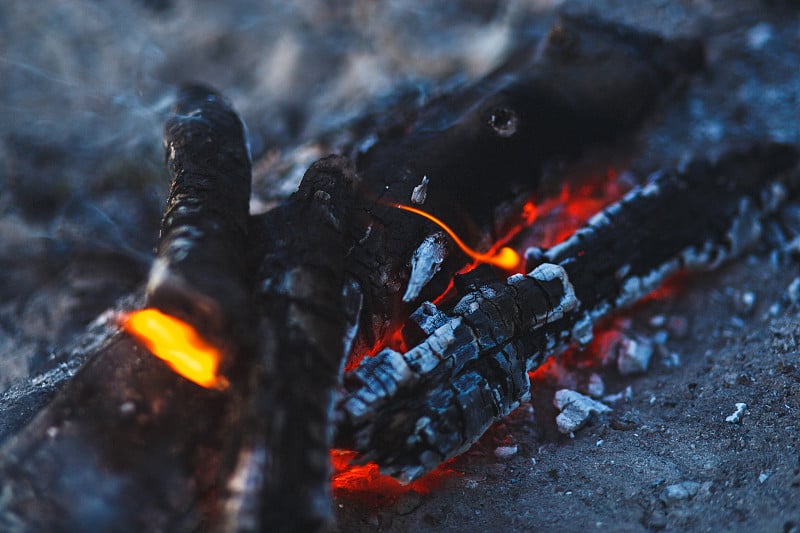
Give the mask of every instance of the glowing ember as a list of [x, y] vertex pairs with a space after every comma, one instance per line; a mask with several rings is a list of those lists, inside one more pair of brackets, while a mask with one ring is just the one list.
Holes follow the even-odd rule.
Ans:
[[221, 390], [227, 389], [229, 382], [225, 377], [216, 374], [222, 355], [219, 350], [205, 341], [189, 324], [151, 308], [138, 311], [126, 315], [123, 321], [123, 326], [127, 332], [143, 343], [152, 354], [166, 362], [175, 372], [201, 386]]
[[333, 449], [330, 454], [334, 473], [331, 479], [331, 486], [334, 492], [340, 494], [361, 494], [373, 497], [392, 498], [413, 490], [422, 495], [442, 486], [447, 479], [463, 475], [459, 472], [448, 467], [451, 462], [446, 462], [425, 476], [406, 485], [402, 484], [390, 476], [380, 474], [378, 465], [371, 463], [360, 465], [354, 465], [350, 462], [357, 456], [356, 452], [345, 450], [339, 450]]
[[515, 270], [520, 263], [520, 255], [510, 247], [502, 247], [499, 251], [495, 252], [482, 253], [474, 250], [467, 246], [455, 233], [455, 232], [444, 223], [432, 215], [426, 212], [416, 208], [400, 204], [393, 204], [394, 207], [419, 215], [433, 222], [442, 228], [453, 240], [460, 249], [469, 256], [478, 262], [490, 264], [506, 270]]

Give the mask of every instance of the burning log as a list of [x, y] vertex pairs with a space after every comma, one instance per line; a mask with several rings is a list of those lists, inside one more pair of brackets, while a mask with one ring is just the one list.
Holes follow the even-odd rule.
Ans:
[[152, 266], [146, 290], [147, 305], [188, 322], [219, 346], [228, 346], [224, 352], [233, 353], [237, 347], [253, 344], [248, 339], [252, 329], [252, 314], [247, 257], [251, 165], [242, 122], [230, 105], [219, 95], [202, 86], [190, 86], [181, 90], [171, 114], [165, 125], [164, 140], [166, 160], [172, 183], [161, 228], [157, 257]]
[[592, 338], [592, 329], [597, 320], [646, 296], [671, 275], [681, 270], [713, 269], [759, 240], [764, 220], [800, 188], [797, 149], [791, 146], [773, 144], [730, 153], [716, 162], [696, 161], [682, 171], [661, 174], [591, 219], [588, 224], [568, 240], [548, 250], [531, 250], [529, 256], [537, 266], [526, 275], [513, 275], [504, 283], [487, 276], [461, 282], [462, 299], [447, 313], [426, 302], [411, 317], [425, 339], [404, 354], [386, 349], [345, 376], [345, 393], [338, 399], [338, 443], [362, 452], [362, 460], [378, 462], [384, 472], [409, 482], [469, 447], [491, 425], [529, 397], [528, 372], [571, 343], [587, 344]]
[[392, 328], [424, 300], [433, 300], [445, 290], [454, 275], [473, 259], [453, 251], [430, 221], [397, 210], [394, 206], [410, 204], [447, 223], [473, 250], [498, 241], [507, 232], [512, 215], [533, 192], [542, 200], [556, 181], [559, 188], [563, 180], [563, 164], [600, 147], [607, 148], [630, 136], [671, 89], [703, 66], [703, 49], [699, 40], [670, 40], [595, 19], [564, 16], [541, 43], [522, 47], [507, 63], [465, 90], [436, 99], [420, 110], [414, 123], [387, 127], [357, 159], [357, 169], [363, 177], [359, 246], [352, 251], [349, 267], [365, 294], [364, 319], [360, 333], [367, 347], [388, 336]]
[[[130, 338], [118, 333], [102, 344], [54, 400], [37, 418], [3, 447], [0, 463], [6, 497], [0, 504], [0, 529], [11, 531], [79, 531], [116, 529], [181, 531], [194, 529], [216, 509], [211, 498], [226, 478], [238, 438], [235, 431], [238, 397], [201, 389], [177, 377]], [[234, 307], [247, 299], [242, 268], [250, 166], [240, 119], [220, 96], [195, 86], [182, 92], [166, 127], [165, 138], [173, 184], [168, 209], [163, 222], [159, 258], [151, 276], [148, 294], [150, 303], [185, 317], [211, 336], [222, 333], [243, 310]], [[234, 257], [217, 257], [219, 252], [239, 254]]]

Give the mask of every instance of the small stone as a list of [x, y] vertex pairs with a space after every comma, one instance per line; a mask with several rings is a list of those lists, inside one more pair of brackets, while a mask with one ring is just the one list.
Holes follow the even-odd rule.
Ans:
[[518, 445], [512, 445], [510, 446], [499, 446], [495, 448], [494, 453], [497, 458], [502, 459], [507, 459], [514, 456], [518, 453]]
[[758, 477], [758, 480], [760, 484], [763, 484], [770, 476], [770, 474], [765, 472], [761, 472]]
[[695, 496], [701, 488], [701, 483], [694, 481], [683, 481], [683, 482], [667, 486], [661, 493], [660, 498], [664, 503], [668, 505], [679, 501], [688, 499]]
[[465, 488], [470, 489], [475, 489], [478, 487], [478, 483], [476, 480], [472, 479], [467, 479], [464, 484]]
[[756, 301], [756, 295], [751, 291], [747, 291], [742, 293], [739, 300], [739, 311], [746, 315], [752, 314]]
[[736, 409], [733, 414], [732, 414], [725, 418], [726, 422], [730, 423], [739, 424], [747, 408], [747, 403], [737, 402], [735, 405]]
[[643, 340], [636, 340], [629, 338], [625, 338], [620, 343], [620, 349], [617, 361], [617, 366], [621, 375], [628, 375], [646, 372], [653, 352], [652, 344]]
[[662, 327], [666, 324], [667, 320], [665, 316], [660, 314], [658, 314], [651, 317], [648, 322], [650, 326], [657, 329]]
[[603, 396], [605, 390], [604, 385], [603, 379], [600, 375], [596, 373], [592, 373], [589, 377], [588, 382], [586, 389], [589, 396], [593, 398], [599, 398]]
[[771, 25], [765, 22], [760, 22], [748, 30], [746, 35], [749, 48], [755, 51], [761, 50], [771, 39], [773, 35], [773, 29]]
[[786, 291], [786, 295], [788, 300], [790, 304], [794, 305], [800, 302], [800, 277], [797, 277], [791, 282]]
[[589, 420], [592, 415], [596, 413], [600, 414], [610, 412], [612, 409], [606, 405], [581, 394], [573, 390], [562, 389], [556, 392], [554, 400], [554, 405], [562, 412], [556, 417], [556, 421], [559, 431], [563, 434], [569, 434], [584, 426]]
[[58, 428], [54, 426], [50, 426], [46, 431], [47, 436], [52, 439], [54, 439], [58, 434]]

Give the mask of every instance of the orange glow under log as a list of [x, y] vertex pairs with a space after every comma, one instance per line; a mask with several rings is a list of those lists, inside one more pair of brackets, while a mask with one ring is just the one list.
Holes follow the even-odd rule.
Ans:
[[217, 375], [217, 370], [222, 357], [220, 350], [206, 342], [189, 324], [155, 309], [149, 308], [128, 314], [123, 318], [123, 326], [126, 331], [144, 344], [151, 353], [164, 361], [178, 374], [203, 387], [224, 390], [230, 385], [225, 376]]
[[406, 485], [402, 484], [390, 476], [380, 474], [378, 465], [374, 463], [369, 463], [362, 465], [357, 465], [350, 463], [357, 456], [356, 452], [346, 450], [334, 449], [329, 452], [333, 471], [331, 486], [335, 495], [367, 495], [387, 499], [391, 499], [410, 491], [425, 494], [437, 489], [446, 484], [448, 480], [464, 475], [451, 467], [452, 460], [445, 462], [426, 475]]
[[490, 264], [506, 270], [515, 270], [520, 263], [520, 255], [510, 247], [503, 247], [496, 252], [483, 253], [475, 251], [466, 245], [455, 233], [455, 232], [444, 223], [432, 215], [422, 210], [401, 204], [391, 204], [396, 208], [419, 215], [433, 222], [443, 229], [453, 240], [460, 249], [469, 256], [478, 262]]

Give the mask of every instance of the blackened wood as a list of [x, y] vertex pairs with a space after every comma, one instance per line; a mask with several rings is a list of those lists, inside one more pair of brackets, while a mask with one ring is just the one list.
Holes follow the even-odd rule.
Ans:
[[251, 164], [242, 122], [229, 103], [219, 94], [204, 86], [193, 85], [182, 88], [165, 126], [164, 141], [167, 168], [172, 180], [166, 209], [162, 222], [158, 251], [147, 285], [147, 304], [190, 322], [204, 334], [219, 343], [229, 343], [231, 338], [244, 339], [251, 328], [250, 289], [247, 282], [247, 246], [251, 173]]
[[[233, 477], [222, 528], [229, 531], [315, 531], [331, 525], [329, 450], [332, 444], [332, 412], [334, 396], [356, 327], [362, 298], [356, 284], [346, 277], [345, 254], [355, 244], [349, 238], [348, 224], [358, 182], [353, 166], [347, 159], [333, 156], [315, 163], [306, 173], [297, 192], [262, 221], [266, 237], [273, 236], [269, 252], [264, 257], [258, 277], [258, 307], [263, 320], [261, 326], [261, 357], [258, 367], [252, 370], [252, 401], [249, 420], [242, 427], [246, 439]], [[272, 221], [278, 221], [280, 226], [270, 227]]]
[[[504, 416], [529, 395], [528, 371], [571, 343], [589, 343], [593, 325], [599, 319], [642, 298], [679, 270], [712, 269], [751, 246], [760, 236], [763, 220], [789, 198], [796, 198], [800, 184], [797, 148], [773, 144], [730, 153], [716, 162], [696, 161], [680, 172], [662, 174], [591, 219], [588, 224], [560, 246], [534, 254], [544, 262], [526, 276], [513, 276], [504, 283], [490, 282], [474, 286], [451, 311], [445, 313], [426, 303], [413, 317], [429, 337], [403, 355], [387, 349], [345, 376], [346, 391], [338, 401], [340, 443], [361, 451], [363, 460], [379, 462], [383, 471], [408, 482], [468, 447], [495, 421]], [[542, 277], [563, 283], [563, 291], [548, 289]]]
[[224, 478], [221, 467], [232, 431], [226, 415], [227, 397], [179, 378], [161, 362], [126, 336], [119, 334], [102, 346], [45, 410], [19, 434], [8, 442], [0, 452], [0, 469], [5, 497], [0, 500], [0, 529], [6, 531], [193, 531], [213, 516], [215, 505], [213, 498]]
[[532, 193], [546, 195], [548, 171], [594, 148], [605, 147], [631, 135], [656, 106], [659, 100], [689, 74], [703, 67], [703, 53], [700, 41], [671, 41], [596, 19], [563, 17], [542, 43], [530, 43], [501, 67], [473, 85], [437, 99], [421, 110], [415, 123], [386, 131], [357, 160], [359, 172], [364, 176], [362, 214], [358, 246], [353, 252], [350, 267], [365, 292], [365, 327], [361, 328], [367, 344], [382, 336], [389, 325], [406, 317], [420, 302], [437, 297], [469, 259], [459, 251], [451, 251], [434, 277], [410, 302], [403, 302], [413, 254], [438, 228], [429, 221], [387, 205], [420, 202], [419, 188], [425, 186], [424, 203], [416, 205], [449, 224], [472, 248], [481, 248], [495, 240], [496, 213], [504, 204]]
[[[8, 497], [0, 499], [0, 530], [124, 530], [189, 531], [216, 516], [216, 500], [205, 500], [227, 479], [238, 444], [237, 426], [241, 385], [237, 375], [229, 395], [206, 391], [184, 380], [121, 333], [88, 354], [87, 363], [30, 425], [2, 448], [0, 467]], [[182, 90], [165, 129], [165, 147], [172, 184], [156, 261], [148, 284], [147, 303], [186, 319], [233, 352], [233, 344], [242, 355], [249, 345], [247, 332], [236, 333], [252, 319], [246, 263], [250, 163], [241, 122], [226, 100], [207, 88], [194, 86]], [[249, 358], [240, 357], [238, 372]]]

